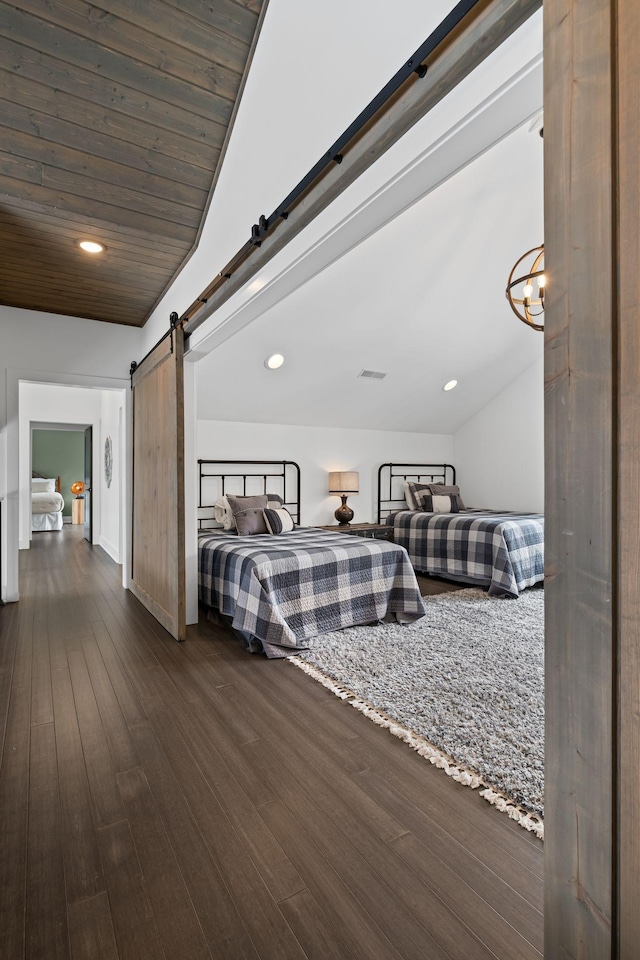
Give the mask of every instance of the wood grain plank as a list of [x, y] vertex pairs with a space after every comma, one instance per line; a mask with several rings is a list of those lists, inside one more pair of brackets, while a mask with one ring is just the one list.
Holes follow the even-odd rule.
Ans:
[[259, 778], [246, 778], [243, 764], [236, 761], [238, 743], [247, 742], [242, 732], [237, 737], [237, 727], [228, 724], [229, 715], [235, 712], [226, 710], [224, 700], [217, 697], [214, 704], [199, 701], [192, 707], [184, 702], [181, 710], [174, 687], [158, 671], [156, 683], [164, 704], [171, 707], [176, 729], [189, 748], [200, 769], [205, 772], [210, 788], [229, 818], [231, 824], [243, 842], [274, 900], [279, 903], [306, 888], [304, 882], [272, 835], [265, 827], [256, 807], [265, 802], [271, 795]]
[[5, 736], [10, 704], [10, 694], [17, 643], [18, 633], [18, 616], [29, 616], [29, 610], [14, 604], [7, 604], [6, 606], [0, 605], [0, 764], [5, 741]]
[[31, 737], [27, 871], [25, 928], [26, 932], [25, 957], [52, 960], [66, 960], [70, 957], [67, 924], [67, 911], [57, 765], [55, 733], [53, 723], [32, 726]]
[[3, 200], [3, 208], [0, 212], [0, 222], [14, 228], [13, 233], [23, 237], [43, 240], [47, 238], [58, 239], [63, 248], [75, 246], [79, 238], [99, 232], [104, 239], [112, 256], [125, 258], [130, 251], [132, 255], [143, 262], [145, 248], [151, 264], [155, 263], [159, 266], [170, 261], [172, 257], [189, 252], [188, 242], [146, 233], [132, 228], [120, 227], [106, 221], [96, 223], [80, 215], [67, 216], [62, 212], [56, 213], [42, 204], [30, 203], [7, 196]]
[[[180, 36], [181, 25], [186, 19], [191, 32], [194, 22], [197, 27], [203, 23], [208, 29], [202, 36], [206, 37], [209, 29], [235, 38], [248, 45], [255, 31], [261, 6], [263, 0], [253, 0], [249, 3], [239, 3], [234, 0], [218, 0], [214, 3], [203, 4], [197, 0], [168, 0], [167, 5], [172, 7], [176, 12], [174, 19], [170, 21], [176, 36]], [[126, 5], [130, 7], [135, 5], [135, 0], [126, 0]], [[206, 54], [206, 48], [201, 51]]]
[[[433, 862], [429, 845], [420, 842], [409, 832], [392, 843], [393, 848], [400, 854], [403, 862], [413, 870], [435, 894], [437, 898], [443, 905], [444, 911], [442, 919], [452, 916], [460, 920], [460, 914], [464, 913], [464, 927], [468, 938], [470, 933], [481, 943], [489, 955], [505, 960], [540, 960], [542, 956], [542, 915], [532, 918], [532, 926], [537, 942], [533, 944], [523, 936], [515, 933], [512, 925], [502, 914], [502, 908], [495, 910], [490, 907], [485, 899], [474, 891], [447, 867], [446, 861]], [[451, 952], [455, 950], [458, 936], [454, 931], [452, 938], [442, 939], [443, 945]], [[489, 883], [491, 878], [487, 873], [484, 880]], [[464, 899], [464, 908], [459, 907]]]
[[[0, 117], [4, 130], [35, 134], [43, 141], [86, 153], [89, 144], [91, 157], [96, 157], [173, 182], [180, 183], [201, 190], [209, 190], [218, 152], [209, 150], [206, 164], [202, 150], [193, 152], [190, 160], [183, 138], [174, 137], [157, 129], [155, 139], [149, 135], [146, 142], [140, 131], [142, 125], [126, 123], [121, 116], [104, 110], [99, 119], [85, 114], [83, 101], [57, 94], [56, 102], [42, 103], [41, 99], [50, 93], [42, 84], [34, 84], [22, 77], [19, 89], [14, 75], [5, 72], [0, 74], [4, 96], [12, 95], [12, 100], [0, 98]], [[68, 108], [74, 101], [78, 113], [73, 115], [73, 121], [62, 119], [60, 101]], [[167, 141], [176, 140], [175, 157], [167, 152]], [[37, 92], [31, 96], [23, 92], [25, 87], [33, 87]], [[9, 78], [10, 84], [5, 86], [5, 78]], [[43, 113], [45, 106], [52, 112]]]
[[613, 395], [612, 364], [615, 348], [613, 177], [613, 13], [617, 2], [552, 0], [544, 5], [545, 256], [551, 267], [549, 296], [545, 301], [545, 511], [547, 527], [545, 550], [545, 679], [546, 701], [545, 788], [545, 955], [605, 959], [617, 955], [613, 935], [613, 861], [615, 741], [613, 725], [617, 710], [614, 687], [617, 580], [613, 568], [615, 466], [613, 462], [616, 409]]
[[220, 960], [259, 960], [241, 916], [241, 904], [235, 905], [227, 887], [219, 864], [202, 841], [202, 835], [171, 765], [150, 723], [133, 724], [131, 730], [144, 761], [145, 776], [157, 807], [161, 814], [165, 828], [210, 948]]
[[117, 785], [115, 768], [82, 651], [74, 651], [68, 655], [69, 667], [74, 698], [88, 781], [91, 792], [93, 815], [96, 826], [106, 826], [126, 818]]
[[95, 642], [89, 641], [82, 645], [87, 663], [100, 656], [111, 683], [121, 711], [127, 725], [146, 720], [146, 715], [130, 677], [116, 650], [105, 623], [102, 619], [91, 624]]
[[[303, 830], [286, 805], [279, 799], [261, 806], [260, 812], [270, 830], [279, 841], [296, 867], [302, 874], [306, 873], [310, 892], [356, 960], [401, 960], [405, 955], [400, 944], [389, 939], [379, 925], [379, 911], [372, 917], [340, 870], [337, 861], [327, 859], [307, 831]], [[312, 870], [306, 869], [311, 864]]]
[[619, 719], [619, 821], [617, 825], [617, 841], [619, 864], [619, 957], [632, 956], [640, 940], [640, 912], [637, 905], [637, 888], [640, 869], [640, 829], [637, 816], [640, 805], [640, 652], [637, 639], [640, 620], [640, 562], [638, 537], [640, 492], [640, 363], [639, 317], [640, 289], [638, 267], [640, 252], [637, 227], [640, 204], [640, 178], [637, 160], [638, 155], [640, 104], [640, 76], [636, 45], [640, 30], [640, 10], [637, 4], [628, 1], [616, 4], [616, 30], [617, 60], [615, 81], [617, 100], [616, 132], [618, 137], [617, 208], [619, 235], [617, 243], [619, 324], [618, 350], [618, 447], [619, 537], [620, 607], [618, 675], [620, 679]]
[[111, 914], [118, 950], [119, 960], [156, 960], [164, 955], [160, 942], [151, 905], [148, 898], [129, 826], [125, 820], [98, 830], [100, 849], [111, 910]]
[[260, 957], [266, 960], [303, 960], [304, 954], [283, 916], [274, 910], [275, 902], [266, 887], [248, 852], [192, 756], [187, 744], [178, 737], [173, 724], [150, 702], [147, 706], [160, 737], [164, 750], [180, 782], [191, 811], [197, 820], [204, 840], [223, 873], [228, 889], [236, 903], [245, 902], [243, 914], [245, 924]]
[[141, 868], [146, 891], [153, 911], [160, 941], [165, 954], [170, 957], [188, 957], [192, 960], [211, 960], [212, 954], [208, 947], [178, 864], [175, 858], [161, 818], [156, 807], [143, 771], [139, 767], [118, 775], [118, 783]]
[[[431, 934], [433, 916], [443, 914], [443, 908], [433, 902], [426, 887], [418, 885], [408, 903], [403, 895], [405, 890], [402, 877], [395, 868], [393, 856], [383, 856], [384, 868], [369, 858], [380, 843], [371, 843], [365, 856], [360, 849], [360, 842], [364, 842], [367, 829], [365, 821], [352, 818], [348, 826], [342, 820], [338, 825], [326, 811], [325, 801], [316, 794], [320, 778], [314, 778], [310, 767], [306, 767], [300, 775], [305, 785], [301, 784], [282, 761], [284, 750], [282, 743], [276, 746], [262, 742], [251, 742], [241, 747], [244, 754], [249, 757], [299, 822], [299, 828], [307, 833], [324, 856], [339, 867], [341, 875], [355, 895], [386, 936], [405, 958], [446, 958], [448, 954], [439, 941], [452, 930], [464, 947], [465, 956], [489, 959], [489, 953], [470, 937], [464, 938], [464, 929], [449, 916], [437, 934]], [[325, 789], [331, 796], [331, 801], [344, 817], [345, 805], [341, 805], [338, 791], [329, 784]], [[300, 872], [311, 889], [311, 879], [307, 870]], [[332, 914], [338, 908], [334, 902]]]
[[[30, 738], [31, 650], [33, 614], [27, 610], [19, 625], [15, 656], [12, 665], [10, 694], [0, 770], [0, 833], [2, 853], [0, 860], [0, 954], [7, 957], [23, 957], [25, 946], [27, 832], [27, 818], [29, 791], [29, 750]], [[15, 625], [15, 614], [7, 615], [7, 607], [0, 607], [0, 617]]]
[[[151, 66], [108, 46], [85, 37], [76, 32], [84, 23], [79, 16], [73, 24], [73, 30], [44, 21], [41, 17], [49, 7], [57, 4], [60, 16], [62, 2], [51, 0], [46, 7], [34, 0], [37, 16], [18, 8], [18, 3], [3, 4], [3, 18], [6, 30], [21, 45], [61, 61], [58, 68], [63, 64], [75, 74], [77, 69], [93, 74], [137, 92], [138, 96], [173, 106], [204, 120], [215, 118], [219, 123], [228, 124], [233, 104], [233, 96], [221, 96], [214, 91], [203, 89], [168, 73], [159, 65]], [[79, 2], [68, 8], [68, 18], [73, 21], [75, 12], [87, 6]], [[19, 0], [22, 7], [27, 6], [30, 0]]]
[[4, 306], [11, 307], [29, 309], [49, 314], [59, 315], [140, 327], [143, 326], [149, 314], [149, 310], [139, 311], [132, 309], [112, 309], [105, 304], [101, 310], [95, 309], [85, 304], [80, 296], [68, 301], [53, 300], [43, 292], [35, 293], [29, 298], [23, 293], [12, 291], [10, 296], [8, 291], [7, 296], [3, 298]]
[[[157, 96], [153, 91], [147, 93], [105, 76], [89, 65], [85, 68], [67, 63], [64, 50], [60, 59], [55, 48], [50, 55], [32, 46], [25, 35], [22, 42], [13, 41], [6, 35], [0, 34], [0, 60], [30, 79], [48, 86], [55, 76], [55, 87], [86, 102], [87, 113], [99, 116], [99, 110], [107, 108], [123, 115], [128, 119], [148, 123], [200, 144], [203, 150], [208, 144], [219, 150], [223, 142], [230, 109], [219, 117], [213, 112], [197, 115], [184, 102], [178, 106]], [[3, 15], [8, 4], [2, 3]], [[19, 11], [15, 16], [20, 19]]]
[[194, 205], [175, 202], [166, 194], [153, 196], [136, 188], [118, 184], [97, 178], [90, 170], [85, 176], [63, 167], [55, 167], [44, 163], [42, 170], [42, 183], [44, 188], [56, 193], [83, 198], [86, 204], [93, 197], [93, 203], [97, 206], [102, 204], [130, 210], [152, 218], [187, 227], [198, 227], [201, 217], [201, 210]]
[[[95, 704], [101, 719], [113, 764], [114, 771], [120, 772], [136, 767], [140, 761], [138, 757], [109, 674], [93, 637], [82, 642], [82, 661], [86, 663], [87, 670], [95, 700]], [[76, 665], [81, 665], [79, 659]]]
[[[494, 911], [519, 933], [541, 954], [543, 945], [542, 882], [535, 883], [536, 903], [516, 891], [506, 879], [468, 850], [452, 830], [446, 831], [438, 823], [408, 800], [399, 789], [393, 789], [378, 771], [367, 770], [357, 778], [365, 784], [369, 793], [381, 803], [392, 809], [409, 831], [390, 843], [401, 853], [406, 845], [412, 850], [417, 846], [425, 862], [416, 864], [430, 884], [440, 886], [441, 879], [454, 872], [464, 892], [456, 891], [448, 900], [449, 907], [454, 910], [464, 901], [465, 910], [475, 898], [481, 898], [486, 907], [480, 904], [477, 912], [491, 916]], [[448, 896], [457, 883], [451, 876], [442, 887], [442, 895]], [[416, 837], [425, 837], [422, 842]]]
[[[149, 197], [149, 203], [160, 210], [183, 206], [201, 210], [206, 200], [209, 184], [197, 188], [188, 183], [189, 176], [187, 170], [177, 172], [178, 179], [169, 179], [125, 163], [120, 159], [103, 158], [96, 154], [93, 148], [93, 137], [89, 146], [86, 139], [75, 148], [61, 144], [59, 140], [49, 140], [44, 137], [36, 116], [32, 114], [22, 126], [30, 126], [28, 130], [17, 130], [2, 110], [0, 101], [0, 135], [2, 139], [3, 157], [7, 155], [30, 165], [41, 163], [44, 171], [48, 168], [63, 171], [66, 179], [72, 175], [82, 184], [90, 180], [95, 184], [102, 183]], [[12, 171], [7, 167], [10, 176]]]
[[279, 907], [301, 944], [309, 960], [349, 960], [355, 956], [334, 929], [332, 924], [311, 893], [306, 889], [279, 903]]
[[109, 899], [107, 893], [102, 893], [69, 906], [68, 914], [69, 936], [72, 960], [120, 960], [112, 923]]
[[[25, 200], [43, 204], [46, 208], [59, 207], [66, 215], [79, 214], [85, 222], [94, 218], [94, 232], [98, 232], [100, 220], [105, 220], [112, 224], [120, 222], [139, 230], [148, 230], [150, 235], [158, 234], [167, 237], [175, 234], [181, 241], [192, 242], [198, 217], [186, 213], [180, 220], [192, 222], [168, 221], [161, 215], [134, 209], [128, 209], [122, 194], [102, 190], [102, 199], [90, 199], [90, 184], [81, 188], [69, 178], [56, 177], [53, 171], [49, 171], [46, 185], [37, 182], [37, 178], [32, 180], [15, 177], [9, 174], [0, 174], [0, 195], [7, 194], [16, 201]], [[0, 167], [5, 159], [10, 166], [9, 160], [0, 156]], [[54, 185], [57, 178], [61, 183]]]
[[[86, 294], [86, 300], [110, 297], [111, 301], [122, 306], [140, 306], [152, 293], [155, 285], [153, 281], [146, 281], [142, 278], [137, 286], [131, 279], [128, 283], [125, 277], [121, 283], [104, 271], [87, 271], [91, 288]], [[48, 263], [43, 259], [43, 253], [39, 256], [37, 250], [32, 250], [32, 260], [36, 262], [40, 261], [47, 264], [40, 272], [42, 279], [48, 281], [47, 287], [61, 294], [66, 293], [70, 295], [74, 293], [74, 275], [72, 266], [56, 271], [54, 262]], [[1, 275], [8, 281], [13, 274], [19, 282], [30, 276], [19, 249], [14, 255], [8, 254], [3, 266]]]
[[16, 7], [46, 21], [58, 30], [68, 31], [109, 50], [153, 67], [170, 77], [176, 78], [226, 99], [234, 100], [252, 34], [241, 39], [225, 33], [220, 29], [207, 29], [202, 21], [195, 23], [187, 16], [177, 14], [170, 6], [163, 5], [149, 8], [132, 0], [97, 0], [91, 4], [66, 0], [49, 0], [45, 9], [37, 0], [16, 0]]
[[89, 788], [65, 648], [52, 650], [52, 683], [62, 825], [61, 834], [64, 845], [64, 859], [67, 899], [69, 903], [95, 896], [105, 889], [102, 867], [92, 810], [91, 792]]

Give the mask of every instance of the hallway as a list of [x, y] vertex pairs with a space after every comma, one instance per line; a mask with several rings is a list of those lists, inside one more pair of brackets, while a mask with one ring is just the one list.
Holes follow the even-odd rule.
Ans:
[[287, 662], [247, 655], [232, 635], [205, 622], [192, 629], [186, 642], [178, 645], [120, 584], [121, 570], [102, 550], [83, 541], [81, 528], [67, 525], [61, 533], [37, 534], [21, 558], [21, 602], [0, 608], [0, 712], [4, 745], [0, 773], [0, 958], [104, 960], [348, 960], [535, 960], [542, 952], [542, 844], [468, 789], [457, 784]]

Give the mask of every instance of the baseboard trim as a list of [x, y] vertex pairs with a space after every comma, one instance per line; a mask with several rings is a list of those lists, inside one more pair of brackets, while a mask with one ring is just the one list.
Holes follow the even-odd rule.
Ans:
[[116, 563], [120, 563], [119, 554], [119, 550], [104, 537], [100, 537], [100, 545], [105, 551]]

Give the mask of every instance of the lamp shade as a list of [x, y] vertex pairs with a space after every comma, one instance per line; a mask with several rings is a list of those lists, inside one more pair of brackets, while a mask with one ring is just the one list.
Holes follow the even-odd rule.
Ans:
[[359, 473], [356, 471], [338, 471], [329, 473], [329, 493], [338, 495], [347, 494], [357, 494], [359, 491]]
[[71, 485], [70, 489], [73, 494], [77, 495], [81, 495], [85, 489], [85, 485], [83, 481], [76, 481]]

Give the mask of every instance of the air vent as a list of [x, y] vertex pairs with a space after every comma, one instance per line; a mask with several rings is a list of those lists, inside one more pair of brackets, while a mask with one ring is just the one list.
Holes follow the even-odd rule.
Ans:
[[386, 373], [382, 372], [363, 369], [358, 375], [358, 377], [379, 380], [386, 378]]

